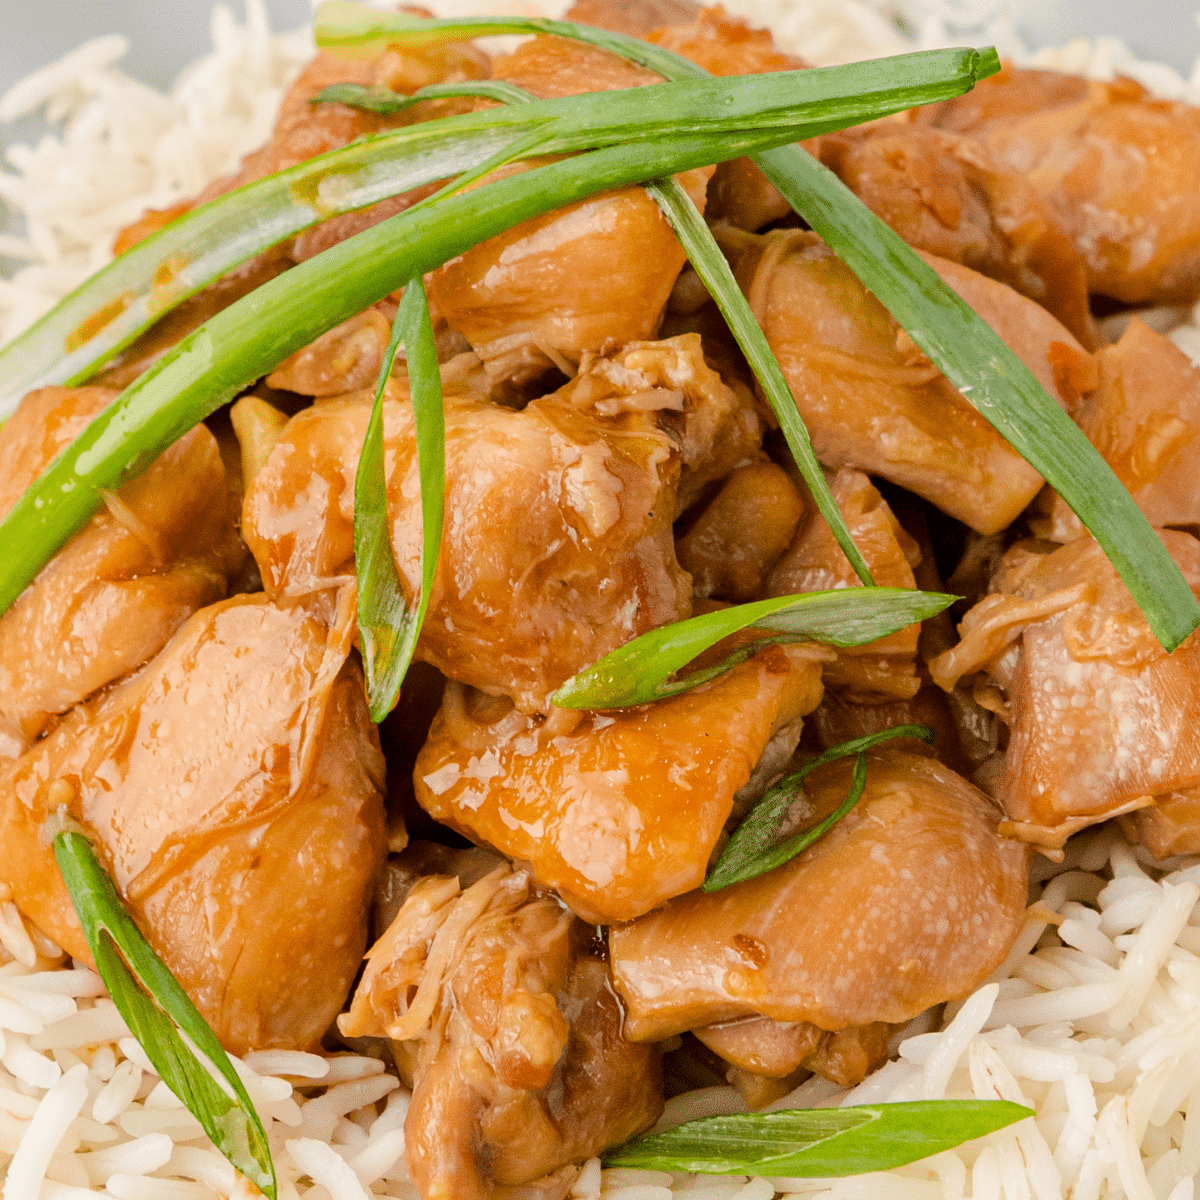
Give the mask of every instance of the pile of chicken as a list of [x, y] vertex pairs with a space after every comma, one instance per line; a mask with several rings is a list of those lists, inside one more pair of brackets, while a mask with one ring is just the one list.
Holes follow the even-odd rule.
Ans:
[[[610, 713], [558, 710], [550, 697], [574, 673], [640, 633], [720, 604], [858, 584], [805, 489], [734, 345], [652, 199], [630, 186], [530, 221], [448, 263], [428, 279], [446, 399], [446, 524], [433, 600], [401, 701], [378, 731], [369, 720], [356, 648], [353, 483], [395, 297], [336, 327], [171, 448], [56, 555], [0, 623], [0, 874], [28, 919], [79, 960], [88, 951], [44, 835], [47, 814], [63, 807], [89, 830], [137, 921], [229, 1048], [375, 1046], [415, 1090], [406, 1125], [408, 1166], [424, 1200], [481, 1200], [535, 1179], [549, 1200], [566, 1193], [574, 1164], [653, 1125], [668, 1091], [728, 1077], [759, 1107], [814, 1072], [851, 1084], [882, 1061], [896, 1026], [975, 987], [1004, 960], [1023, 918], [1031, 846], [1053, 855], [1075, 829], [1115, 816], [1157, 856], [1200, 850], [1200, 741], [1188, 735], [1200, 702], [1198, 645], [1165, 655], [1098, 547], [1041, 479], [976, 413], [747, 159], [685, 175], [777, 356], [851, 530], [879, 584], [959, 591], [960, 639], [949, 615], [854, 650], [775, 644], [691, 693]], [[807, 145], [920, 253], [1009, 343], [1111, 463], [1200, 592], [1200, 375], [1170, 341], [1126, 309], [1189, 304], [1200, 294], [1200, 112], [1149, 98], [1139, 87], [1008, 68], [963, 98]], [[319, 54], [288, 94], [273, 139], [209, 196], [382, 128], [444, 116], [486, 101], [430, 101], [392, 118], [310, 99], [334, 81], [416, 87], [491, 74], [546, 97], [653, 83], [652, 73], [581, 44], [539, 37], [494, 62], [469, 43], [391, 49], [369, 62]], [[35, 391], [0, 433], [0, 513], [120, 389], [191, 328], [259, 283], [425, 196], [425, 189], [319, 225], [249, 262], [169, 315], [86, 388]], [[770, 782], [828, 746], [909, 720], [933, 724], [939, 739], [872, 752], [863, 801], [823, 839], [782, 868], [713, 895], [696, 890], [731, 829]], [[763, 33], [685, 0], [579, 0], [572, 18], [654, 40], [721, 74], [800, 68]], [[418, 587], [421, 524], [413, 424], [403, 365], [388, 382], [384, 423], [392, 546], [406, 588]], [[789, 830], [817, 823], [847, 795], [849, 761], [814, 772], [788, 817]], [[121, 249], [186, 210], [151, 213], [122, 237]]]

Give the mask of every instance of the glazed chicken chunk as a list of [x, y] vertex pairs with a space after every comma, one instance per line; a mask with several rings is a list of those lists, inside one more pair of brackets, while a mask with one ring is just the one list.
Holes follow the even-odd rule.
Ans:
[[[570, 676], [635, 635], [689, 614], [691, 588], [675, 557], [670, 531], [681, 493], [693, 494], [729, 461], [757, 448], [761, 427], [757, 414], [705, 364], [696, 334], [657, 343], [632, 343], [610, 356], [588, 356], [575, 380], [517, 412], [471, 396], [446, 397], [446, 518], [438, 572], [417, 655], [462, 683], [513, 698], [524, 712], [546, 711], [550, 694]], [[292, 418], [247, 491], [243, 529], [270, 595], [293, 596], [337, 585], [353, 573], [353, 495], [357, 458], [369, 415], [369, 397], [361, 394], [322, 402]], [[395, 384], [397, 401], [386, 405], [385, 437], [393, 547], [401, 577], [414, 592], [419, 585], [421, 532], [418, 465], [410, 405]]]
[[[635, 921], [611, 929], [610, 944], [615, 985], [626, 1006], [626, 1035], [635, 1041], [652, 1041], [715, 1023], [758, 1015], [782, 1022], [805, 1022], [829, 1031], [906, 1021], [931, 1005], [968, 994], [999, 964], [1024, 920], [1027, 850], [997, 835], [998, 810], [984, 794], [935, 760], [894, 752], [872, 752], [863, 800], [822, 839], [782, 867], [715, 893], [692, 892]], [[793, 813], [794, 829], [817, 821], [841, 802], [849, 787], [853, 763], [843, 759], [813, 772]]]
[[413, 772], [418, 803], [436, 819], [515, 858], [529, 862], [539, 883], [556, 888], [573, 910], [591, 922], [629, 920], [700, 884], [739, 790], [747, 785], [773, 738], [785, 730], [790, 739], [784, 760], [799, 736], [799, 720], [820, 701], [823, 648], [775, 645], [720, 677], [683, 694], [648, 705], [609, 712], [553, 711], [548, 719], [522, 714], [509, 705], [451, 684]]
[[[1099, 374], [1097, 389], [1083, 400], [1076, 417], [1080, 426], [1153, 525], [1200, 525], [1200, 490], [1195, 486], [1200, 468], [1200, 371], [1171, 340], [1134, 317], [1117, 343], [1103, 348], [1096, 357]], [[1046, 496], [1048, 515], [1037, 531], [1057, 542], [1069, 541], [1083, 532], [1082, 524], [1056, 495]]]
[[1084, 257], [1090, 290], [1129, 304], [1190, 302], [1200, 294], [1200, 111], [1188, 104], [1151, 98], [1145, 89], [1127, 77], [1106, 84], [1043, 71], [1007, 68], [979, 84], [969, 95], [916, 111], [915, 120], [979, 140], [999, 165], [1022, 172], [1047, 203]]
[[[585, 352], [656, 336], [674, 282], [686, 256], [654, 200], [642, 188], [630, 187], [600, 194], [524, 222], [456, 257], [432, 275], [429, 285], [430, 304], [439, 321], [464, 334], [493, 379], [522, 383], [557, 367], [571, 375]], [[535, 38], [495, 64], [494, 78], [517, 85], [540, 98], [554, 98], [586, 92], [623, 89], [661, 81], [659, 76], [598, 48], [559, 38]], [[710, 169], [689, 171], [678, 178], [702, 212]]]
[[407, 1163], [423, 1200], [489, 1200], [495, 1186], [528, 1183], [622, 1141], [651, 1125], [663, 1108], [657, 1050], [624, 1040], [621, 1008], [610, 987], [607, 966], [587, 939], [586, 929], [524, 871], [503, 864], [463, 891], [454, 876], [427, 875], [413, 886], [394, 921], [372, 949], [350, 1012], [339, 1021], [343, 1034], [393, 1038], [398, 1062], [414, 1084], [405, 1126]]
[[[1085, 537], [1058, 548], [1049, 543], [1017, 544], [1004, 558], [989, 595], [968, 611], [961, 626], [962, 642], [929, 664], [935, 681], [948, 690], [972, 675], [975, 693], [1009, 725], [1010, 738], [995, 792], [1009, 817], [1008, 831], [1038, 845], [1057, 850], [1072, 832], [1106, 818], [1148, 806], [1158, 796], [1200, 784], [1200, 746], [1190, 733], [1200, 699], [1200, 648], [1194, 635], [1170, 656], [1158, 642], [1112, 566], [1093, 539]], [[1200, 542], [1181, 532], [1162, 530], [1159, 534], [1194, 591], [1200, 595]]]
[[[168, 449], [144, 474], [105, 497], [105, 506], [47, 565], [0, 620], [0, 759], [14, 754], [43, 731], [52, 718], [150, 659], [195, 610], [222, 598], [246, 555], [235, 528], [236, 509], [216, 442], [205, 426], [196, 427]], [[48, 388], [31, 393], [0, 431], [0, 515], [5, 514], [40, 473], [118, 394], [108, 388], [91, 387], [82, 389]]]
[[366, 709], [360, 668], [351, 661], [346, 615], [332, 629], [301, 608], [280, 609], [261, 595], [234, 598], [196, 613], [144, 670], [93, 701], [81, 704], [0, 777], [0, 877], [13, 883], [16, 903], [37, 925], [74, 956], [88, 961], [88, 948], [44, 832], [47, 816], [63, 807], [94, 839], [103, 863], [152, 944], [231, 1052], [270, 1046], [309, 1048], [316, 1044], [344, 1003], [365, 944], [367, 904], [383, 858], [383, 764]]
[[[815, 234], [781, 230], [761, 238], [739, 235], [738, 278], [781, 366], [821, 461], [829, 467], [854, 466], [908, 488], [979, 532], [995, 532], [1012, 522], [1041, 488], [1041, 478], [931, 364], [889, 314]], [[1069, 412], [1093, 383], [1093, 361], [1067, 329], [1037, 304], [1004, 285], [957, 264], [926, 256], [931, 265], [990, 325]]]

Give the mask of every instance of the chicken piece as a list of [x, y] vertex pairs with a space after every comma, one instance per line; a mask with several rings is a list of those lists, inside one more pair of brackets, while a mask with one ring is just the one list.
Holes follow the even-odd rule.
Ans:
[[462, 892], [455, 877], [428, 875], [414, 886], [395, 920], [368, 955], [368, 964], [349, 1013], [338, 1021], [344, 1035], [390, 1037], [397, 1043], [397, 1061], [411, 1069], [415, 1087], [405, 1123], [407, 1166], [424, 1200], [489, 1200], [497, 1186], [525, 1184], [628, 1139], [651, 1125], [663, 1109], [658, 1051], [626, 1042], [621, 1033], [621, 1009], [611, 990], [606, 966], [587, 943], [587, 931], [554, 898], [537, 888], [528, 872], [503, 865]]
[[44, 831], [47, 814], [62, 806], [94, 836], [98, 852], [139, 925], [226, 1046], [235, 1054], [262, 1047], [312, 1047], [329, 1027], [349, 992], [366, 940], [367, 909], [383, 856], [382, 760], [366, 708], [361, 671], [350, 661], [348, 612], [331, 629], [301, 608], [279, 609], [259, 594], [225, 601], [196, 613], [146, 669], [94, 700], [78, 706], [0, 778], [0, 878], [10, 881], [20, 910], [74, 956], [88, 959], [87, 947]]
[[370, 308], [333, 328], [280, 364], [266, 379], [269, 386], [316, 397], [335, 396], [362, 389], [375, 383], [390, 336], [391, 324], [376, 308]]
[[901, 126], [888, 122], [826, 135], [820, 139], [820, 157], [862, 201], [914, 247], [961, 264], [1007, 284], [1045, 307], [1089, 350], [1097, 344], [1088, 306], [1088, 290], [1084, 259], [1042, 197], [1021, 173], [994, 164], [983, 145], [971, 138], [921, 126]]
[[1156, 796], [1154, 805], [1119, 817], [1123, 831], [1130, 842], [1145, 845], [1156, 859], [1161, 861], [1176, 855], [1200, 853], [1200, 787], [1191, 787]]
[[[1055, 851], [1070, 833], [1096, 822], [1149, 805], [1153, 798], [1200, 785], [1200, 746], [1190, 733], [1200, 707], [1200, 644], [1194, 636], [1168, 656], [1096, 542], [1081, 538], [1064, 546], [1018, 544], [1006, 554], [990, 595], [968, 611], [960, 627], [962, 642], [929, 663], [934, 680], [948, 691], [962, 678], [981, 671], [974, 691], [1009, 724], [1010, 740], [996, 794], [1010, 818], [1006, 832]], [[1200, 543], [1186, 534], [1161, 529], [1159, 535], [1196, 594], [1200, 594]]]
[[[1200, 493], [1195, 485], [1200, 469], [1200, 370], [1167, 338], [1134, 317], [1119, 342], [1098, 352], [1099, 388], [1084, 401], [1076, 418], [1079, 424], [1154, 526], [1200, 524]], [[1084, 532], [1082, 524], [1057, 495], [1049, 493], [1049, 516], [1034, 528], [1054, 541], [1068, 541]]]
[[[355, 475], [371, 412], [371, 397], [364, 392], [322, 401], [298, 413], [285, 424], [256, 473], [248, 481], [242, 512], [242, 533], [257, 563], [266, 593], [279, 602], [342, 586], [354, 575], [353, 517]], [[396, 395], [395, 385], [389, 385], [389, 395]]]
[[806, 510], [805, 503], [785, 471], [774, 463], [760, 460], [738, 468], [729, 476], [718, 493], [675, 545], [679, 563], [693, 578], [693, 593], [696, 598], [716, 597], [736, 603], [758, 599], [767, 573], [788, 547]]
[[[470, 249], [435, 272], [429, 280], [430, 304], [449, 327], [464, 334], [494, 380], [522, 385], [556, 367], [571, 376], [585, 352], [655, 336], [685, 255], [656, 203], [641, 188], [629, 187], [603, 193], [529, 220]], [[539, 36], [495, 64], [495, 78], [516, 84], [542, 99], [594, 91], [622, 89], [661, 81], [658, 76], [600, 49], [564, 39]], [[684, 173], [678, 178], [702, 212], [709, 167]]]
[[999, 74], [980, 83], [969, 95], [917, 111], [915, 121], [979, 139], [999, 165], [1022, 173], [1046, 201], [1085, 259], [1089, 290], [1131, 304], [1191, 303], [1200, 293], [1200, 110], [1185, 103], [1152, 99], [1146, 89], [1127, 77], [1104, 83], [1006, 66]]
[[778, 731], [791, 732], [786, 758], [799, 735], [799, 720], [821, 700], [820, 666], [827, 652], [804, 646], [773, 646], [718, 678], [678, 696], [625, 710], [579, 713], [555, 709], [547, 720], [525, 716], [506, 705], [451, 684], [413, 774], [418, 801], [435, 819], [514, 858], [529, 862], [539, 883], [556, 888], [573, 910], [587, 921], [604, 923], [631, 919], [700, 884], [735, 801]]
[[[711, 894], [693, 892], [609, 933], [614, 983], [626, 1007], [625, 1035], [635, 1041], [653, 1041], [691, 1029], [758, 1014], [780, 1022], [807, 1022], [829, 1031], [907, 1021], [933, 1004], [967, 995], [1002, 961], [1023, 923], [1026, 901], [1027, 849], [996, 834], [997, 810], [985, 795], [935, 760], [893, 752], [871, 752], [864, 798], [826, 836], [788, 863], [757, 878]], [[799, 810], [803, 824], [814, 824], [843, 801], [851, 782], [853, 762], [843, 759], [809, 775]]]
[[577, 0], [565, 14], [564, 20], [589, 25], [634, 37], [644, 38], [650, 31], [662, 25], [683, 24], [694, 20], [701, 8], [692, 0]]
[[[779, 1022], [760, 1016], [714, 1025], [693, 1031], [698, 1039], [732, 1065], [731, 1080], [749, 1100], [753, 1095], [758, 1102], [751, 1107], [762, 1107], [792, 1090], [809, 1072], [819, 1074], [844, 1087], [855, 1086], [887, 1059], [892, 1026], [879, 1022], [867, 1026], [828, 1032], [806, 1022]], [[778, 1087], [769, 1089], [764, 1087], [767, 1081], [778, 1081]]]
[[[886, 502], [864, 473], [843, 466], [830, 481], [831, 492], [877, 586], [916, 589], [913, 569], [921, 559], [916, 543], [904, 532]], [[916, 655], [920, 627], [919, 623], [862, 646], [838, 649], [836, 661], [825, 667], [825, 686], [843, 698], [860, 701], [908, 700], [916, 694], [920, 682], [916, 673]], [[768, 577], [762, 595], [770, 597], [862, 585], [823, 518], [810, 506], [809, 519]]]
[[[434, 589], [417, 654], [453, 679], [514, 698], [523, 711], [544, 711], [550, 694], [573, 674], [632, 637], [689, 614], [690, 583], [675, 561], [671, 535], [678, 480], [689, 493], [704, 487], [732, 458], [756, 450], [761, 429], [756, 411], [704, 364], [698, 337], [689, 334], [669, 342], [630, 345], [608, 358], [587, 357], [575, 381], [516, 412], [474, 398], [446, 396], [446, 531]], [[343, 581], [353, 570], [353, 484], [370, 401], [361, 395], [326, 401], [294, 417], [247, 493], [242, 524], [269, 594], [294, 596]], [[401, 576], [414, 592], [419, 585], [421, 535], [418, 464], [409, 405], [387, 402], [385, 421], [392, 541]]]
[[[814, 233], [784, 231], [749, 240], [737, 266], [737, 276], [783, 370], [821, 462], [831, 467], [855, 466], [906, 487], [982, 533], [994, 532], [1010, 524], [1040, 489], [1041, 478], [931, 364], [888, 313]], [[1092, 360], [1071, 334], [1041, 307], [1006, 286], [952, 262], [924, 255], [945, 281], [982, 316], [1059, 402], [1071, 412], [1084, 392], [1094, 386]]]
[[[139, 477], [105, 497], [106, 507], [54, 556], [0, 620], [0, 726], [11, 753], [39, 735], [53, 717], [151, 658], [195, 610], [221, 598], [246, 555], [235, 528], [236, 512], [214, 436], [200, 425], [169, 448]], [[53, 387], [31, 393], [0, 432], [0, 459], [6, 466], [0, 486], [0, 515], [7, 511], [48, 464], [118, 393], [104, 388], [69, 389]]]

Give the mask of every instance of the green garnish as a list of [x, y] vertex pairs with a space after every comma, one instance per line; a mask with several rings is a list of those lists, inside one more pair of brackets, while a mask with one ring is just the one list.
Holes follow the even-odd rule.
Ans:
[[[538, 114], [564, 118], [546, 129], [559, 151], [638, 133], [636, 142], [612, 145], [515, 175], [399, 213], [276, 277], [216, 315], [173, 348], [129, 387], [60, 455], [0, 522], [0, 613], [7, 609], [50, 556], [99, 509], [101, 490], [116, 488], [142, 471], [175, 440], [298, 349], [421, 274], [522, 221], [604, 190], [663, 177], [804, 136], [909, 102], [914, 91], [926, 99], [962, 93], [972, 84], [982, 59], [975, 51], [946, 51], [914, 56], [906, 66], [871, 64], [724, 80], [710, 79], [516, 105], [410, 127], [423, 147], [446, 142], [446, 130], [484, 121], [493, 136], [488, 152], [506, 146], [494, 138], [498, 127], [526, 134]], [[828, 94], [853, 81], [884, 90], [890, 99], [854, 97], [831, 101]], [[891, 86], [911, 69], [919, 78], [918, 85]], [[437, 178], [447, 173], [448, 157], [435, 155]], [[236, 193], [227, 214], [250, 215], [238, 208]], [[607, 113], [615, 124], [597, 125], [599, 113]], [[717, 128], [722, 133], [677, 132]]]
[[[354, 529], [358, 603], [357, 611], [371, 720], [379, 724], [392, 709], [408, 668], [429, 603], [442, 535], [445, 477], [444, 449], [445, 431], [440, 372], [423, 281], [419, 274], [406, 285], [379, 374], [373, 409], [356, 476]], [[422, 519], [421, 587], [415, 608], [407, 604], [392, 552], [384, 462], [383, 398], [399, 344], [405, 344], [417, 449]]]
[[[1200, 624], [1200, 602], [1131, 496], [1082, 432], [1010, 349], [902, 239], [865, 207], [841, 181], [800, 147], [784, 146], [751, 156], [783, 196], [875, 295], [952, 384], [1043, 477], [1082, 520], [1112, 562], [1162, 645], [1171, 652]], [[435, 20], [373, 10], [351, 0], [332, 0], [319, 8], [315, 33], [318, 45], [362, 49], [374, 43], [438, 40], [502, 33], [540, 33], [574, 37], [604, 47], [672, 79], [705, 77], [704, 69], [669, 50], [617, 34], [539, 18], [475, 18]], [[994, 73], [994, 51], [983, 51], [978, 77]]]
[[874, 585], [868, 565], [854, 542], [814, 452], [808, 434], [781, 369], [726, 260], [707, 225], [681, 185], [674, 178], [649, 186], [647, 190], [659, 203], [697, 273], [717, 305], [753, 371], [781, 427], [796, 464], [820, 512], [860, 580], [867, 586]]
[[481, 97], [505, 103], [512, 103], [531, 99], [530, 95], [522, 89], [504, 81], [492, 80], [473, 80], [464, 82], [431, 84], [410, 95], [396, 92], [384, 86], [368, 86], [353, 84], [334, 84], [324, 89], [308, 102], [314, 105], [325, 102], [338, 102], [348, 106], [382, 115], [390, 115], [425, 101], [444, 98], [465, 97]]
[[[732, 836], [702, 885], [704, 891], [711, 893], [761, 875], [787, 862], [820, 839], [851, 810], [862, 796], [867, 778], [866, 750], [885, 741], [899, 737], [915, 737], [932, 744], [936, 735], [930, 727], [918, 724], [906, 724], [856, 739], [828, 749], [797, 771], [774, 784], [749, 812]], [[851, 755], [856, 756], [852, 785], [845, 801], [831, 814], [811, 829], [798, 833], [780, 844], [776, 844], [780, 828], [807, 775], [821, 766]]]
[[164, 1082], [196, 1117], [215, 1146], [236, 1169], [273, 1200], [277, 1197], [274, 1167], [264, 1129], [247, 1092], [215, 1034], [130, 917], [115, 886], [98, 861], [90, 840], [81, 833], [61, 827], [52, 839], [55, 856], [101, 978], [113, 1002]]
[[574, 96], [444, 118], [373, 135], [226, 194], [182, 216], [115, 259], [0, 352], [0, 417], [9, 413], [29, 390], [52, 383], [77, 385], [164, 314], [238, 264], [319, 221], [475, 168], [497, 156], [568, 153], [678, 134], [739, 132], [754, 128], [789, 127], [793, 137], [806, 137], [965, 92], [986, 69], [975, 51], [933, 51], [887, 62], [746, 77], [735, 81], [696, 78], [679, 85]]
[[[871, 587], [835, 589], [769, 599], [725, 608], [650, 631], [616, 649], [564, 683], [551, 699], [557, 707], [595, 710], [627, 707], [681, 694], [724, 673], [770, 644], [814, 641], [844, 647], [865, 644], [941, 612], [958, 598], [951, 595], [894, 588]], [[737, 647], [719, 662], [668, 683], [669, 678], [722, 639], [749, 628], [764, 631], [756, 638]]]
[[840, 1177], [892, 1169], [952, 1148], [1034, 1115], [1033, 1110], [1007, 1100], [961, 1100], [902, 1102], [850, 1107], [790, 1110], [711, 1117], [692, 1121], [666, 1132], [643, 1136], [603, 1155], [604, 1166], [719, 1174], [754, 1174], [781, 1177]]

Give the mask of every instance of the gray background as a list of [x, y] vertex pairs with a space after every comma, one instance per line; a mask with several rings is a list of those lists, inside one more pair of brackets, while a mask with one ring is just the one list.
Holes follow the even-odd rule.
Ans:
[[[87, 38], [120, 31], [130, 38], [131, 48], [123, 67], [153, 85], [164, 88], [185, 64], [208, 48], [209, 0], [0, 0], [0, 93], [27, 72], [49, 62]], [[1020, 32], [1042, 44], [1062, 41], [1084, 30], [1121, 36], [1142, 56], [1158, 58], [1187, 73], [1200, 50], [1200, 30], [1193, 19], [1200, 5], [1196, 0], [1009, 0], [1009, 9]], [[266, 0], [274, 29], [290, 29], [308, 20], [309, 0]], [[241, 0], [226, 0], [240, 18]]]
[[[87, 38], [120, 31], [130, 39], [130, 51], [119, 65], [155, 87], [166, 88], [181, 68], [210, 47], [209, 26], [210, 0], [0, 0], [0, 94], [29, 71], [49, 63]], [[1186, 75], [1200, 51], [1200, 29], [1195, 20], [1200, 0], [1008, 0], [1008, 9], [1019, 32], [1034, 44], [1055, 44], [1083, 32], [1119, 35], [1140, 55], [1168, 62]], [[309, 0], [266, 0], [273, 30], [293, 29], [310, 18]], [[0, 146], [31, 140], [42, 127], [33, 119], [0, 127]], [[226, 0], [241, 19], [242, 0]]]

